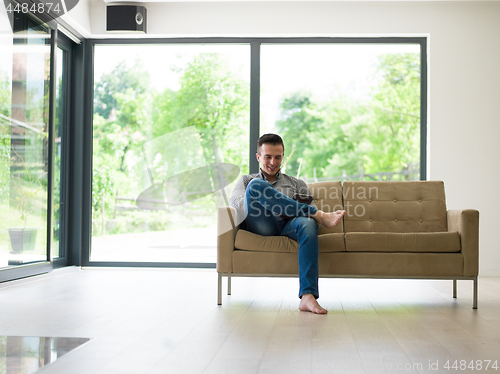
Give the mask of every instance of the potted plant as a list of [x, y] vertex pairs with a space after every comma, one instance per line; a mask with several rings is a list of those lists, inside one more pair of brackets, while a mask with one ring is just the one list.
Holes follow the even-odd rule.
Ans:
[[19, 210], [21, 219], [24, 223], [23, 227], [15, 227], [7, 228], [9, 235], [12, 249], [11, 253], [16, 254], [26, 251], [33, 250], [35, 247], [38, 228], [34, 227], [27, 227], [28, 219], [35, 209], [37, 198], [43, 189], [40, 179], [47, 173], [42, 174], [38, 178], [34, 179], [25, 164], [23, 159], [23, 166], [25, 171], [24, 178], [20, 174], [11, 176], [13, 189], [15, 192], [15, 198], [17, 202], [17, 209]]

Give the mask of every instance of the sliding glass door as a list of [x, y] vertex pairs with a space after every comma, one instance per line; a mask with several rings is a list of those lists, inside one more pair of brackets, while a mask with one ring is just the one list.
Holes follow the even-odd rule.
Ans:
[[0, 169], [0, 204], [2, 213], [0, 227], [0, 264], [2, 268], [31, 263], [47, 261], [47, 211], [49, 175], [50, 68], [51, 64], [51, 29], [27, 17], [21, 21], [26, 22], [26, 28], [12, 34], [12, 39], [4, 38], [2, 42], [2, 54], [0, 71], [2, 92], [1, 96], [0, 133], [1, 138]]
[[68, 104], [63, 98], [68, 95], [67, 64], [69, 50], [56, 47], [56, 24], [52, 21], [49, 25], [24, 13], [10, 19], [1, 17], [0, 24], [2, 31], [0, 39], [0, 265], [0, 281], [8, 280], [43, 273], [52, 270], [54, 258], [61, 259], [65, 257], [64, 246], [59, 239], [61, 230], [61, 182], [64, 178], [61, 174], [63, 134], [65, 119], [69, 109]]
[[[426, 38], [194, 38], [189, 39], [91, 41], [93, 52], [93, 91], [92, 136], [92, 168], [84, 171], [92, 175], [91, 198], [91, 215], [84, 233], [84, 246], [89, 252], [83, 260], [84, 265], [107, 266], [145, 266], [214, 267], [216, 259], [216, 208], [226, 204], [234, 182], [240, 175], [259, 171], [255, 156], [258, 136], [268, 132], [280, 133], [286, 144], [284, 171], [310, 182], [326, 180], [417, 180], [426, 178]], [[216, 179], [223, 164], [223, 184]]]

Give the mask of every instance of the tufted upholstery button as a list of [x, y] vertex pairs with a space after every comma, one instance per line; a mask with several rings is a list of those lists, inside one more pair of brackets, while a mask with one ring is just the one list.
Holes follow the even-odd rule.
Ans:
[[372, 200], [370, 199], [367, 201], [372, 202]]
[[421, 200], [420, 198], [418, 201], [419, 203], [423, 201]]
[[394, 222], [398, 222], [397, 218], [396, 220], [395, 218]]
[[420, 219], [420, 223], [424, 222], [423, 221], [423, 219]]
[[395, 200], [394, 198], [394, 202], [397, 202], [396, 198]]
[[372, 222], [373, 221], [371, 217], [369, 220], [369, 222]]

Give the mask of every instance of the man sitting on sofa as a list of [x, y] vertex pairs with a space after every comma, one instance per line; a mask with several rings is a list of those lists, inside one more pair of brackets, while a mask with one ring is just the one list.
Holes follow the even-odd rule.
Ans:
[[319, 296], [318, 287], [318, 259], [319, 255], [318, 232], [318, 226], [323, 225], [329, 228], [336, 226], [346, 211], [338, 210], [332, 213], [324, 212], [316, 208], [310, 197], [311, 193], [305, 182], [296, 178], [281, 173], [280, 169], [284, 154], [284, 144], [282, 138], [275, 134], [265, 134], [259, 138], [256, 157], [260, 164], [260, 172], [256, 174], [244, 175], [237, 182], [230, 198], [229, 204], [244, 215], [248, 231], [265, 236], [285, 236], [298, 241], [299, 247], [298, 257], [299, 267], [299, 296], [301, 300], [298, 308], [302, 311], [308, 311], [319, 314], [326, 314], [327, 310], [321, 307], [316, 300]]

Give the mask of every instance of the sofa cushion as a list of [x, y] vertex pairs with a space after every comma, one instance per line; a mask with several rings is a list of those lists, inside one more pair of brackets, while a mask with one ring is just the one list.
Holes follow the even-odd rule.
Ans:
[[461, 248], [460, 237], [458, 232], [415, 233], [378, 233], [352, 232], [346, 234], [345, 239], [347, 252], [413, 252], [440, 253], [460, 252]]
[[[333, 212], [337, 210], [343, 210], [342, 189], [341, 181], [330, 181], [328, 182], [320, 182], [308, 184], [309, 187], [314, 198], [314, 202], [318, 208], [326, 212]], [[338, 225], [333, 228], [320, 227], [319, 234], [334, 233], [343, 233], [343, 218]]]
[[447, 217], [444, 188], [444, 183], [440, 181], [413, 181], [395, 182], [391, 181], [375, 182], [354, 181], [352, 182], [344, 182], [343, 187], [344, 205], [346, 212], [344, 219], [345, 232], [388, 232], [399, 233], [422, 232], [447, 232]]
[[[236, 235], [235, 244], [235, 248], [241, 250], [260, 252], [279, 252], [298, 253], [298, 242], [285, 236], [263, 236], [255, 234], [245, 230], [239, 229]], [[344, 234], [340, 233], [329, 233], [329, 234], [318, 235], [319, 243], [319, 252], [336, 252], [345, 251]]]

